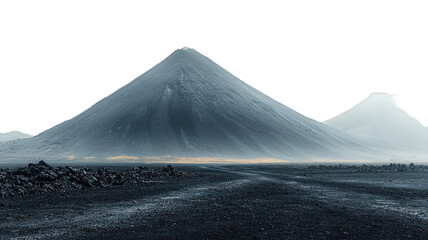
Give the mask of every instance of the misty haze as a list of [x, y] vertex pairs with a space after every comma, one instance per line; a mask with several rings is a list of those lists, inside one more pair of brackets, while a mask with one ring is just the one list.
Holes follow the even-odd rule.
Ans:
[[[0, 5], [0, 19], [14, 23], [3, 30], [7, 37], [0, 44], [3, 55], [0, 60], [6, 67], [0, 71], [2, 116], [0, 122], [0, 239], [428, 239], [428, 135], [425, 88], [421, 84], [426, 78], [426, 60], [428, 36], [417, 30], [428, 26], [427, 4], [421, 3], [418, 7], [384, 1], [375, 3], [345, 4], [337, 1], [322, 5], [314, 1], [308, 5], [274, 2], [272, 6], [244, 2], [208, 4], [189, 1], [186, 5], [149, 3], [112, 4], [100, 2], [96, 4], [25, 4], [31, 12], [13, 3]], [[406, 12], [405, 28], [397, 24], [393, 12]], [[389, 40], [394, 47], [394, 54], [378, 53]], [[173, 50], [183, 42], [195, 44], [198, 48], [184, 47]], [[354, 31], [370, 41], [366, 42], [349, 34]], [[362, 11], [366, 12], [366, 20], [355, 21]], [[393, 38], [397, 32], [409, 37]], [[359, 56], [362, 48], [369, 55]], [[415, 55], [403, 57], [407, 50]]]

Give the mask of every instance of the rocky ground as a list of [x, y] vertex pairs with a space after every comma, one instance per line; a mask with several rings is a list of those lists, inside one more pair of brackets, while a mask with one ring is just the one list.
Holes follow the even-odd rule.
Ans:
[[309, 166], [307, 170], [322, 171], [320, 172], [330, 171], [339, 172], [337, 171], [344, 172], [361, 172], [366, 173], [375, 172], [428, 172], [428, 165], [416, 165], [412, 163], [408, 165], [404, 164], [391, 163], [387, 165], [365, 165], [367, 164], [359, 165], [341, 165], [343, 164], [335, 165], [327, 165]]
[[340, 169], [324, 171], [318, 167], [253, 165], [249, 166], [213, 166], [175, 166], [178, 170], [195, 174], [148, 183], [146, 182], [103, 188], [85, 188], [64, 194], [55, 192], [33, 195], [29, 197], [8, 197], [0, 198], [0, 238], [9, 239], [208, 239], [428, 239], [428, 174], [423, 171], [396, 171], [366, 172]]
[[86, 188], [116, 186], [127, 184], [133, 184], [148, 181], [181, 176], [183, 173], [177, 171], [169, 165], [160, 169], [150, 169], [143, 166], [137, 167], [124, 171], [116, 171], [103, 167], [99, 168], [95, 172], [90, 168], [53, 167], [41, 161], [37, 164], [29, 164], [25, 167], [21, 167], [17, 169], [0, 169], [0, 197], [15, 196], [23, 196], [40, 193], [55, 192], [68, 192], [75, 190]]

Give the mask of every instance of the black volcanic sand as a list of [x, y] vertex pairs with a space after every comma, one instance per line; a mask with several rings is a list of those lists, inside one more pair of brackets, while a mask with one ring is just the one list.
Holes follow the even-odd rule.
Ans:
[[192, 172], [196, 174], [149, 183], [140, 183], [121, 186], [78, 190], [68, 193], [49, 193], [17, 198], [8, 197], [0, 199], [0, 234], [3, 239], [15, 238], [32, 239], [228, 239], [428, 239], [428, 173], [424, 171], [390, 169], [382, 171], [362, 171], [340, 168], [273, 166], [216, 166], [173, 166], [181, 171]]

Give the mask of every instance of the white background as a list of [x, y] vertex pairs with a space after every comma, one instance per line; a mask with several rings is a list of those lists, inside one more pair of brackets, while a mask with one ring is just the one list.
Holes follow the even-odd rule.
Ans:
[[32, 134], [36, 134], [73, 117], [151, 68], [178, 48], [186, 46], [193, 48], [210, 58], [239, 78], [278, 101], [313, 119], [324, 121], [346, 110], [369, 96], [371, 92], [379, 91], [395, 94], [400, 106], [428, 126], [428, 1], [362, 1], [218, 1], [94, 1], [18, 1], [0, 1], [0, 132], [16, 130]]

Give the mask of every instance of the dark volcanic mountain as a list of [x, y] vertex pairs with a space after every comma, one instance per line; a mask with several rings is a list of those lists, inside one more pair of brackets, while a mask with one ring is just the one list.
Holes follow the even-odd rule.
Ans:
[[[50, 154], [57, 153], [82, 156], [86, 154], [97, 155], [117, 155], [121, 154], [153, 156], [173, 155], [180, 156], [224, 156], [247, 157], [273, 157], [286, 158], [299, 156], [314, 157], [332, 157], [343, 156], [351, 147], [355, 150], [358, 146], [349, 136], [318, 122], [307, 118], [270, 98], [246, 84], [209, 59], [192, 49], [185, 48], [176, 51], [160, 63], [136, 79], [74, 118], [56, 126], [31, 139], [15, 144], [16, 153], [28, 148], [27, 155]], [[8, 152], [6, 147], [3, 152]]]
[[370, 97], [347, 111], [325, 122], [326, 124], [355, 136], [365, 139], [378, 141], [396, 147], [404, 149], [428, 149], [428, 129], [423, 126], [420, 122], [410, 116], [400, 108], [398, 108], [392, 95], [384, 93], [373, 93]]
[[0, 133], [0, 142], [6, 142], [21, 139], [31, 138], [33, 136], [28, 134], [27, 134], [17, 131], [12, 131], [10, 132], [4, 133]]

